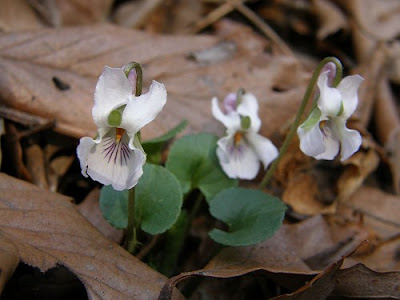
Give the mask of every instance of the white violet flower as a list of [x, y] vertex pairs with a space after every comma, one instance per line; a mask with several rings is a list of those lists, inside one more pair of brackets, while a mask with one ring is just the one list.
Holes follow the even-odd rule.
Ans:
[[348, 119], [355, 111], [358, 103], [358, 97], [357, 92], [360, 85], [363, 80], [362, 76], [356, 75], [348, 76], [342, 79], [336, 88], [329, 86], [330, 71], [326, 71], [321, 73], [318, 78], [319, 97], [316, 108], [312, 112], [306, 121], [298, 127], [297, 132], [300, 139], [300, 149], [307, 155], [319, 159], [332, 160], [338, 154], [340, 148], [341, 162], [347, 159], [358, 150], [362, 142], [361, 136], [359, 132], [346, 127], [346, 123]]
[[[166, 90], [163, 84], [153, 81], [148, 92], [139, 96], [134, 95], [136, 84], [132, 78], [125, 75], [124, 68], [111, 68], [106, 65], [97, 83], [94, 95], [94, 105], [92, 111], [93, 119], [98, 128], [98, 133], [95, 139], [88, 137], [81, 138], [77, 150], [83, 175], [106, 185], [112, 185], [115, 190], [122, 190], [129, 189], [136, 185], [143, 172], [143, 166], [146, 160], [146, 155], [142, 147], [137, 133], [144, 126], [153, 120], [162, 109], [166, 102], [167, 97]], [[136, 79], [135, 73], [133, 79]]]
[[246, 93], [238, 97], [236, 94], [229, 94], [224, 100], [224, 113], [220, 108], [216, 96], [212, 100], [212, 112], [214, 117], [226, 127], [226, 136], [218, 140], [217, 154], [221, 167], [229, 178], [251, 179], [255, 178], [259, 170], [261, 161], [265, 168], [277, 157], [278, 151], [271, 141], [257, 133], [261, 126], [261, 121], [258, 115], [258, 102], [254, 95], [250, 93]]

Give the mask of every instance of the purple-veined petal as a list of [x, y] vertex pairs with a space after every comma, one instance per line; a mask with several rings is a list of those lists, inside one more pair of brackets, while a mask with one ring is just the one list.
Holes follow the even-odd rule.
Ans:
[[264, 169], [266, 169], [271, 162], [278, 156], [278, 150], [272, 142], [268, 139], [256, 133], [250, 132], [246, 134], [246, 138], [248, 141], [251, 147], [255, 152], [257, 155], [259, 159], [263, 164], [264, 165]]
[[242, 116], [246, 116], [250, 117], [251, 121], [251, 125], [249, 131], [256, 132], [260, 131], [259, 130], [261, 125], [261, 121], [258, 115], [258, 102], [256, 98], [253, 94], [249, 93], [246, 93], [242, 95], [242, 100], [240, 104], [239, 104], [237, 108], [237, 112]]
[[343, 105], [344, 110], [343, 110], [342, 118], [348, 119], [355, 111], [358, 104], [358, 94], [357, 96], [358, 89], [364, 79], [358, 75], [346, 76], [348, 77], [343, 78], [337, 87], [337, 89], [340, 93], [342, 97]]
[[259, 170], [260, 164], [257, 154], [251, 148], [244, 140], [237, 145], [235, 145], [234, 136], [232, 135], [221, 138], [218, 142], [217, 154], [221, 167], [228, 177], [233, 178], [246, 179], [250, 180], [255, 178]]
[[120, 127], [125, 129], [130, 137], [133, 137], [139, 130], [150, 122], [155, 119], [155, 118], [165, 105], [167, 98], [167, 93], [164, 85], [163, 84], [153, 80], [149, 90], [147, 93], [137, 97], [131, 94], [129, 101], [124, 110]]
[[212, 100], [212, 113], [215, 119], [216, 119], [222, 123], [226, 128], [236, 131], [236, 130], [240, 129], [240, 118], [238, 114], [234, 111], [231, 112], [227, 114], [224, 114], [221, 110], [219, 106], [218, 100], [215, 96]]
[[336, 88], [332, 88], [328, 86], [328, 75], [329, 71], [321, 73], [319, 76], [317, 84], [320, 92], [320, 96], [318, 100], [318, 107], [321, 112], [323, 117], [327, 116], [332, 118], [336, 117], [341, 107], [342, 100], [340, 92]]
[[94, 121], [98, 127], [108, 127], [108, 118], [111, 111], [123, 105], [127, 104], [132, 91], [132, 85], [126, 76], [122, 68], [111, 68], [106, 65], [97, 83], [94, 95], [94, 105], [92, 110], [92, 114]]
[[146, 160], [145, 153], [140, 149], [132, 149], [128, 146], [129, 138], [125, 132], [118, 143], [116, 140], [115, 130], [110, 130], [110, 132], [104, 136], [100, 142], [92, 147], [87, 156], [87, 174], [93, 179], [105, 185], [112, 185], [115, 190], [122, 190], [129, 189], [136, 185], [143, 172], [143, 166]]
[[305, 130], [302, 126], [298, 127], [297, 131], [300, 141], [300, 148], [303, 153], [309, 156], [314, 157], [320, 154], [325, 152], [326, 148], [323, 139], [323, 135], [319, 127], [319, 122], [314, 126], [309, 129]]

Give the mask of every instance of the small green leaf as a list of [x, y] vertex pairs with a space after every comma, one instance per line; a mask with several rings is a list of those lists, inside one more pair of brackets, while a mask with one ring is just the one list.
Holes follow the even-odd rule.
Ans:
[[166, 165], [167, 169], [171, 171], [179, 180], [184, 194], [197, 187], [204, 195], [208, 202], [220, 191], [230, 187], [237, 186], [237, 180], [229, 179], [222, 170], [216, 156], [216, 143], [218, 138], [210, 134], [202, 133], [203, 134], [189, 135], [185, 136], [174, 142], [170, 150]]
[[187, 125], [188, 122], [185, 120], [181, 122], [176, 126], [165, 134], [159, 137], [146, 141], [142, 143], [143, 148], [147, 155], [147, 159], [148, 161], [156, 164], [160, 163], [161, 159], [161, 152], [164, 144], [168, 141], [173, 138], [183, 130], [184, 130]]
[[[143, 174], [135, 188], [135, 215], [136, 221], [145, 232], [152, 234], [158, 234], [163, 232], [170, 228], [176, 221], [180, 213], [183, 199], [180, 184], [173, 174], [163, 167], [150, 164], [145, 164]], [[110, 186], [105, 186], [101, 189], [100, 200], [100, 207], [104, 217], [113, 226], [120, 229], [128, 227], [128, 204], [129, 190], [120, 191], [116, 191]]]
[[122, 191], [117, 191], [113, 189], [111, 185], [107, 186], [103, 186], [100, 193], [100, 208], [102, 212], [105, 219], [115, 228], [122, 229], [127, 227], [128, 209], [128, 198], [129, 194], [128, 190]]
[[321, 114], [321, 112], [319, 108], [317, 107], [315, 107], [310, 114], [306, 121], [300, 125], [301, 128], [305, 130], [309, 130], [318, 124], [320, 120]]
[[135, 216], [143, 231], [152, 234], [158, 234], [163, 232], [170, 228], [176, 221], [180, 213], [183, 199], [183, 197], [180, 185], [178, 181], [173, 174], [163, 167], [150, 164], [145, 164], [144, 169], [144, 174], [140, 179], [135, 189]]
[[230, 188], [217, 194], [210, 204], [210, 212], [216, 218], [226, 223], [229, 227], [229, 233], [218, 229], [213, 229], [209, 234], [212, 239], [221, 244], [232, 246], [242, 246], [254, 244], [262, 241], [273, 235], [280, 227], [284, 217], [286, 207], [280, 199], [267, 194], [261, 191], [241, 188]]

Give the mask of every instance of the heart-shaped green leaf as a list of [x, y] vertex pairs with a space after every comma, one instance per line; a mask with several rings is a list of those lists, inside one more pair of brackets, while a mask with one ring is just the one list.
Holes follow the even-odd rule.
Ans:
[[267, 194], [261, 191], [241, 188], [230, 188], [217, 194], [210, 204], [210, 212], [216, 218], [226, 223], [229, 227], [229, 233], [218, 229], [213, 229], [209, 234], [212, 239], [221, 244], [233, 246], [243, 246], [257, 243], [262, 241], [273, 235], [279, 228], [283, 220], [286, 209], [285, 204], [278, 198]]
[[183, 199], [181, 188], [179, 182], [173, 174], [165, 168], [161, 166], [150, 164], [146, 164], [144, 167], [144, 174], [136, 187], [135, 194], [135, 216], [140, 224], [141, 228], [146, 232], [152, 234], [158, 234], [163, 232], [170, 228], [176, 221], [180, 213]]
[[210, 134], [202, 133], [201, 134], [189, 135], [185, 136], [174, 142], [170, 150], [166, 165], [167, 169], [171, 171], [180, 181], [183, 193], [186, 193], [193, 189], [197, 188], [201, 190], [208, 202], [220, 191], [227, 188], [237, 186], [237, 180], [229, 179], [222, 170], [216, 156], [216, 143], [218, 138]]
[[[145, 163], [143, 175], [135, 188], [135, 215], [136, 221], [145, 232], [152, 234], [158, 234], [163, 232], [170, 228], [175, 222], [180, 214], [183, 198], [180, 184], [173, 174], [163, 167]], [[110, 224], [117, 228], [126, 228], [128, 223], [128, 203], [129, 191], [116, 191], [110, 186], [104, 186], [101, 191], [100, 200], [100, 207], [104, 216]]]

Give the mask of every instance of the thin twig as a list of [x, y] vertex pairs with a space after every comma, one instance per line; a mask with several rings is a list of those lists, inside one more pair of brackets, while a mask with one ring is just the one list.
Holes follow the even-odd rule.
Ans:
[[243, 4], [241, 3], [245, 0], [232, 0], [232, 1], [224, 3], [217, 8], [212, 11], [205, 17], [198, 21], [193, 27], [188, 29], [186, 33], [196, 33], [207, 27], [234, 10], [236, 4]]
[[292, 51], [273, 29], [268, 25], [253, 11], [243, 4], [236, 1], [231, 0], [227, 0], [243, 15], [251, 22], [268, 38], [274, 43], [275, 43], [282, 52], [283, 53], [289, 56], [293, 56], [294, 58], [294, 54]]

